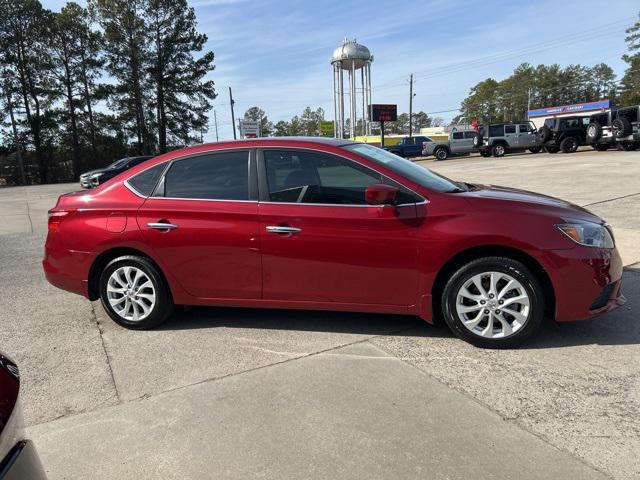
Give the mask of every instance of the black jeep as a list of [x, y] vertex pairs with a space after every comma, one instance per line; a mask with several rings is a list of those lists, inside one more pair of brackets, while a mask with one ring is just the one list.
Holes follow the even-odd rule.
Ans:
[[593, 115], [590, 118], [590, 123], [587, 129], [587, 141], [597, 150], [605, 150], [612, 146], [617, 145], [619, 149], [627, 151], [635, 150], [640, 147], [640, 105], [620, 108], [611, 111]]
[[576, 151], [580, 145], [587, 145], [586, 130], [590, 120], [589, 117], [575, 116], [570, 117], [552, 118], [545, 120], [544, 125], [540, 128], [539, 133], [540, 140], [548, 153], [556, 153], [560, 151], [564, 153], [572, 153]]

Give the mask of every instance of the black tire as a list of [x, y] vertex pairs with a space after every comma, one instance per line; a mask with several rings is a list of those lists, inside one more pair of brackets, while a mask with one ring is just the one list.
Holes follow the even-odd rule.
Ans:
[[487, 158], [491, 157], [491, 153], [490, 151], [482, 150], [481, 152], [480, 150], [480, 155], [485, 158]]
[[538, 135], [541, 143], [544, 143], [550, 140], [552, 132], [551, 131], [549, 127], [545, 125], [540, 128], [538, 132]]
[[559, 152], [560, 149], [558, 147], [554, 146], [545, 146], [544, 149], [547, 153], [551, 154], [555, 154]]
[[587, 127], [586, 133], [587, 143], [596, 143], [602, 136], [602, 126], [597, 122], [591, 122]]
[[530, 152], [534, 154], [540, 153], [542, 151], [542, 147], [541, 146], [537, 146], [529, 149]]
[[579, 146], [579, 142], [576, 138], [571, 136], [567, 136], [561, 141], [560, 146], [560, 150], [564, 153], [572, 153], [576, 152]]
[[593, 144], [592, 147], [597, 151], [607, 151], [610, 147], [610, 145], [608, 144]]
[[491, 154], [495, 157], [503, 157], [506, 152], [506, 148], [504, 144], [499, 143], [494, 145], [493, 145], [491, 149]]
[[619, 149], [623, 151], [634, 151], [638, 149], [638, 143], [632, 142], [621, 142], [617, 145], [619, 145]]
[[[545, 307], [545, 300], [543, 291], [538, 280], [522, 263], [506, 257], [486, 257], [471, 261], [457, 270], [449, 279], [444, 289], [441, 301], [443, 317], [446, 323], [454, 334], [460, 338], [478, 347], [485, 348], [510, 348], [520, 344], [537, 331], [543, 319]], [[530, 302], [528, 315], [522, 326], [512, 334], [502, 338], [487, 338], [473, 332], [463, 324], [456, 309], [459, 291], [473, 276], [487, 272], [498, 272], [505, 273], [519, 282], [528, 296]], [[501, 322], [496, 323], [502, 329]], [[482, 328], [482, 321], [478, 327]], [[483, 311], [477, 314], [482, 315]]]
[[619, 117], [614, 119], [612, 123], [612, 129], [614, 138], [618, 139], [629, 136], [633, 133], [633, 129], [631, 124], [627, 118], [623, 117]]
[[448, 150], [444, 147], [439, 147], [434, 151], [434, 155], [436, 159], [436, 160], [441, 161], [445, 160], [448, 158], [449, 154]]
[[[107, 313], [115, 322], [124, 327], [130, 329], [140, 330], [153, 328], [163, 323], [173, 312], [174, 306], [171, 294], [167, 284], [159, 270], [151, 260], [145, 257], [130, 255], [125, 255], [110, 261], [102, 271], [99, 280], [99, 289], [102, 306]], [[114, 308], [109, 301], [108, 283], [113, 273], [123, 267], [134, 267], [146, 275], [151, 283], [155, 294], [155, 301], [149, 313], [141, 320], [127, 319], [125, 310], [125, 316], [121, 316]], [[138, 307], [132, 309], [138, 311]]]

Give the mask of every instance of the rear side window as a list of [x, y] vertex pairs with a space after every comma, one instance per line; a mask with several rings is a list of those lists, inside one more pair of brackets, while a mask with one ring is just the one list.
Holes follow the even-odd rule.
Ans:
[[139, 194], [147, 197], [151, 195], [166, 166], [166, 163], [161, 163], [150, 168], [128, 179], [128, 184]]
[[514, 125], [507, 125], [504, 127], [505, 133], [506, 134], [512, 134], [516, 133], [516, 126]]
[[489, 136], [492, 137], [499, 137], [504, 135], [504, 126], [502, 125], [493, 125], [489, 127]]
[[221, 200], [249, 200], [249, 150], [214, 153], [178, 160], [173, 163], [165, 175], [164, 182], [164, 196], [171, 198]]

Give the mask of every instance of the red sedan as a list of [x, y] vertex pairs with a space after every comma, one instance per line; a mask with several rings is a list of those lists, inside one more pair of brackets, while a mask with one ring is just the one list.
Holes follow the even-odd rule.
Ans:
[[620, 292], [622, 265], [610, 227], [589, 211], [556, 198], [508, 188], [455, 182], [376, 147], [350, 141], [313, 138], [273, 138], [202, 145], [155, 157], [90, 191], [63, 194], [49, 214], [49, 228], [43, 264], [47, 279], [54, 285], [94, 300], [100, 298], [107, 313], [120, 325], [134, 329], [152, 328], [164, 322], [177, 304], [337, 310], [419, 315], [428, 322], [440, 315], [456, 335], [482, 348], [514, 346], [535, 332], [545, 315], [560, 321], [583, 319], [613, 309], [625, 301]]

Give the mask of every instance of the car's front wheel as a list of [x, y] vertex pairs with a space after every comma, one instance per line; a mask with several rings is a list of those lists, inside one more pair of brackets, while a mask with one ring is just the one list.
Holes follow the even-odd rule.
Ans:
[[538, 280], [522, 263], [506, 257], [487, 257], [474, 260], [461, 267], [451, 276], [444, 289], [441, 301], [444, 319], [454, 334], [476, 346], [486, 348], [506, 348], [516, 346], [532, 335], [539, 327], [544, 315], [544, 295]]
[[563, 153], [573, 153], [578, 150], [579, 144], [578, 140], [574, 137], [569, 136], [563, 139], [560, 144], [560, 149], [561, 149]]
[[100, 275], [99, 284], [100, 298], [104, 309], [115, 322], [129, 329], [147, 329], [155, 327], [164, 322], [172, 312], [174, 307], [170, 292], [165, 280], [153, 262], [143, 256], [125, 255], [117, 258], [108, 263]]

